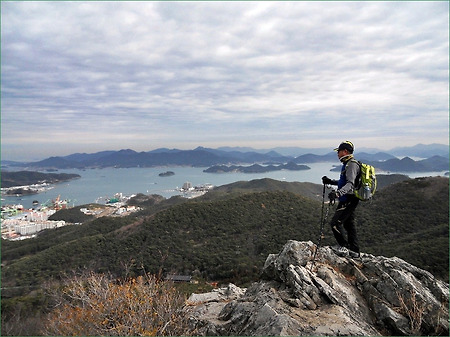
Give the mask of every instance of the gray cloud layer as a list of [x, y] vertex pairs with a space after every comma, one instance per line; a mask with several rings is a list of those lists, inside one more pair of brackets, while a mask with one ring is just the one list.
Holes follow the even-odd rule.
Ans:
[[40, 151], [38, 157], [54, 154], [128, 148], [147, 150], [158, 147], [191, 148], [195, 146], [245, 145], [263, 147], [288, 145], [333, 147], [336, 142], [349, 138], [361, 146], [384, 147], [417, 143], [448, 142], [449, 60], [449, 2], [87, 2], [2, 2], [2, 154], [11, 158], [18, 149]]

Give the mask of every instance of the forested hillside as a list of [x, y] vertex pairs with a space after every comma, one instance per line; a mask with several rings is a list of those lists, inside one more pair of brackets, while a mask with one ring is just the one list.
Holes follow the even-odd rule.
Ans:
[[[2, 242], [2, 285], [9, 287], [16, 286], [35, 286], [47, 279], [78, 268], [89, 268], [121, 275], [126, 267], [128, 272], [139, 275], [144, 270], [151, 273], [166, 272], [195, 275], [206, 279], [241, 284], [257, 279], [260, 270], [268, 254], [278, 251], [288, 239], [317, 241], [318, 237], [321, 203], [288, 191], [267, 191], [255, 193], [220, 195], [219, 200], [197, 200], [185, 201], [178, 199], [165, 201], [174, 205], [165, 209], [160, 203], [136, 216], [123, 218], [101, 218], [79, 226], [70, 226], [45, 232], [37, 238], [21, 242]], [[396, 255], [427, 270], [448, 281], [448, 179], [436, 177], [410, 180], [391, 185], [379, 191], [372, 202], [359, 204], [357, 216], [361, 245], [363, 252], [389, 256]], [[324, 244], [334, 244], [330, 229], [326, 227]]]
[[316, 225], [319, 212], [318, 202], [287, 192], [262, 192], [242, 195], [219, 201], [187, 202], [169, 208], [164, 211], [141, 218], [101, 218], [81, 226], [64, 227], [55, 231], [49, 231], [38, 238], [25, 243], [15, 242], [5, 242], [2, 246], [4, 267], [3, 272], [3, 285], [13, 286], [35, 285], [51, 276], [57, 276], [62, 271], [86, 267], [104, 271], [108, 270], [117, 274], [124, 272], [123, 266], [132, 264], [131, 271], [137, 274], [145, 271], [158, 274], [159, 270], [184, 274], [194, 274], [212, 280], [241, 282], [248, 282], [256, 278], [268, 253], [279, 250], [288, 239], [295, 238], [303, 240], [312, 240], [316, 235]]
[[[110, 273], [116, 277], [134, 277], [146, 273], [162, 275], [169, 273], [190, 275], [198, 279], [223, 283], [232, 282], [238, 285], [247, 285], [258, 279], [268, 254], [278, 252], [289, 239], [318, 242], [320, 225], [322, 185], [278, 182], [268, 179], [247, 182], [240, 182], [218, 188], [201, 198], [191, 200], [175, 197], [166, 200], [158, 196], [139, 195], [130, 202], [145, 208], [141, 212], [127, 217], [89, 219], [81, 225], [69, 226], [43, 232], [36, 238], [18, 242], [2, 241], [2, 320], [5, 312], [9, 324], [18, 312], [38, 318], [47, 301], [41, 292], [52, 279], [57, 279], [65, 274], [89, 270], [102, 273]], [[449, 270], [449, 227], [449, 178], [435, 177], [431, 178], [410, 179], [387, 185], [378, 191], [371, 202], [361, 202], [357, 210], [357, 223], [362, 251], [376, 255], [398, 256], [448, 282]], [[326, 225], [323, 245], [335, 245], [330, 228]], [[80, 210], [76, 208], [72, 212], [55, 214], [59, 217], [71, 217]], [[330, 205], [330, 218], [335, 207]]]
[[358, 210], [359, 217], [358, 221], [359, 231], [364, 250], [373, 254], [388, 256], [397, 256], [419, 267], [427, 270], [448, 282], [449, 277], [449, 178], [437, 177], [431, 178], [420, 178], [404, 181], [393, 185], [380, 191], [371, 203], [364, 203]]

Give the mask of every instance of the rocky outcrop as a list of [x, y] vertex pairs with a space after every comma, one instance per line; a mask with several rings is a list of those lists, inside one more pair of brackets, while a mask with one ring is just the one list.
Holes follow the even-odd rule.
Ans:
[[261, 280], [244, 290], [231, 284], [225, 288], [218, 289], [206, 294], [193, 294], [189, 299], [185, 308], [190, 322], [191, 333], [208, 336], [241, 335], [249, 336], [264, 335], [280, 336], [297, 335], [361, 335], [449, 335], [449, 313], [448, 309], [449, 285], [435, 278], [428, 272], [420, 269], [396, 257], [389, 258], [364, 254], [358, 259], [337, 256], [329, 247], [322, 247], [318, 250], [314, 265], [312, 259], [316, 246], [311, 242], [288, 241], [279, 254], [269, 254], [263, 269]]

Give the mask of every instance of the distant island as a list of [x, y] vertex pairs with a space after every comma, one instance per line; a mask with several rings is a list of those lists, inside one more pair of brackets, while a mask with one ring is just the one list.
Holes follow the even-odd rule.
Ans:
[[176, 174], [172, 171], [165, 171], [167, 172], [160, 173], [159, 176], [162, 177], [166, 177], [175, 175]]
[[299, 171], [302, 170], [308, 170], [311, 168], [306, 165], [300, 165], [290, 162], [289, 163], [276, 166], [274, 165], [263, 166], [258, 164], [256, 164], [249, 166], [239, 166], [233, 165], [229, 166], [223, 165], [216, 165], [202, 171], [208, 173], [227, 173], [231, 172], [242, 173], [262, 173], [274, 171], [285, 170]]

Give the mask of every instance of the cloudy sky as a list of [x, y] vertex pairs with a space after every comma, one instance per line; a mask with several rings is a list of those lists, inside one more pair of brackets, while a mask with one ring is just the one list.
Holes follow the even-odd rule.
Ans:
[[243, 146], [265, 149], [280, 146], [317, 147], [335, 147], [341, 140], [350, 139], [359, 147], [390, 149], [397, 146], [438, 143], [449, 144], [449, 2], [214, 2], [91, 2], [1, 2], [1, 147], [3, 160], [33, 160], [55, 155], [130, 148], [139, 151], [147, 151], [161, 147], [191, 149], [196, 147]]

